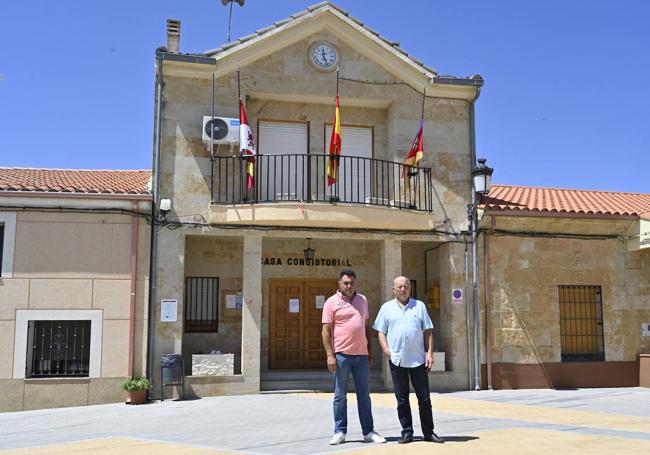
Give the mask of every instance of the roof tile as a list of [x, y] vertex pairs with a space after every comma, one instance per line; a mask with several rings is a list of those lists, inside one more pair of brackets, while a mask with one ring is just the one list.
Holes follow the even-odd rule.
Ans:
[[58, 169], [14, 168], [0, 168], [0, 193], [6, 191], [62, 193], [97, 194], [112, 194], [117, 195], [132, 194], [147, 195], [151, 194], [150, 184], [151, 180], [151, 171], [147, 170], [80, 170]]
[[650, 194], [568, 189], [562, 189], [500, 185], [493, 185], [489, 193], [484, 199], [482, 205], [486, 209], [500, 211], [538, 212], [595, 215], [635, 216], [647, 219], [650, 212]]

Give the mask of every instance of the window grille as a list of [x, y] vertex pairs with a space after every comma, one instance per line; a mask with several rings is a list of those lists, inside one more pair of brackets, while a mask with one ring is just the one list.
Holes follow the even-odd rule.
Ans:
[[28, 345], [26, 377], [89, 377], [91, 320], [83, 320], [51, 321], [29, 321], [29, 326], [28, 334], [30, 342]]
[[219, 279], [215, 277], [186, 277], [186, 284], [185, 313], [185, 333], [214, 333], [218, 332], [218, 307]]
[[602, 304], [602, 294], [600, 286], [568, 286], [558, 285], [560, 312], [561, 360], [565, 362], [598, 361], [605, 361], [603, 329]]

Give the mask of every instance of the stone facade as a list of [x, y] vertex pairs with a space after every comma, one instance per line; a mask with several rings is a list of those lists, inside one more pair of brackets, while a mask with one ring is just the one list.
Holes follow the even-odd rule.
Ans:
[[[650, 337], [642, 336], [641, 323], [650, 321], [650, 252], [646, 249], [627, 250], [626, 236], [638, 221], [612, 218], [588, 219], [573, 218], [510, 216], [496, 212], [484, 218], [482, 224], [488, 233], [487, 240], [480, 243], [482, 295], [488, 299], [491, 330], [491, 360], [495, 365], [496, 377], [493, 387], [524, 387], [514, 372], [518, 365], [546, 365], [546, 375], [540, 371], [527, 379], [529, 385], [550, 387], [587, 385], [596, 386], [600, 375], [601, 385], [617, 385], [613, 368], [628, 370], [627, 376], [618, 374], [618, 385], [636, 385], [634, 374], [639, 354], [650, 352]], [[586, 286], [599, 286], [602, 293], [602, 325], [605, 362], [590, 362], [581, 366], [602, 369], [597, 377], [588, 378], [578, 371], [573, 373], [574, 382], [561, 376], [561, 368], [579, 368], [582, 364], [562, 362], [559, 295], [558, 286]], [[484, 321], [486, 299], [482, 298], [482, 321]], [[482, 325], [482, 340], [486, 339], [486, 326]], [[488, 241], [488, 255], [485, 259], [483, 248]], [[483, 347], [482, 362], [486, 362], [486, 351]], [[485, 295], [486, 271], [489, 290]], [[524, 367], [519, 367], [520, 377]]]
[[[153, 379], [158, 375], [157, 358], [166, 353], [183, 353], [187, 365], [190, 355], [215, 349], [235, 354], [234, 370], [242, 379], [189, 379], [187, 393], [251, 393], [260, 389], [260, 372], [269, 370], [269, 285], [276, 279], [334, 279], [342, 266], [297, 266], [286, 263], [287, 258], [302, 257], [309, 236], [317, 257], [342, 258], [359, 274], [359, 291], [367, 295], [372, 319], [383, 302], [391, 298], [392, 279], [403, 272], [417, 281], [419, 299], [427, 300], [429, 286], [439, 286], [444, 296], [464, 282], [463, 248], [444, 243], [453, 239], [447, 232], [457, 232], [466, 227], [466, 207], [470, 194], [469, 106], [476, 93], [475, 87], [432, 84], [431, 79], [392, 50], [326, 5], [312, 18], [305, 16], [292, 28], [216, 56], [216, 66], [164, 60], [164, 79], [161, 145], [160, 196], [173, 199], [169, 219], [198, 225], [160, 231], [155, 318], [159, 321], [159, 300], [169, 298], [179, 300], [178, 322], [156, 322]], [[241, 66], [241, 95], [254, 136], [261, 121], [302, 122], [308, 127], [308, 155], [324, 155], [326, 146], [325, 127], [332, 122], [336, 81], [335, 73], [317, 71], [308, 61], [309, 46], [318, 41], [331, 42], [341, 54], [340, 83], [342, 125], [372, 127], [372, 158], [401, 163], [405, 159], [418, 127], [423, 88], [434, 95], [427, 98], [424, 114], [424, 140], [426, 152], [419, 166], [432, 168], [432, 212], [412, 212], [407, 210], [322, 203], [243, 204], [227, 206], [211, 204], [211, 191], [235, 180], [230, 176], [214, 181], [209, 148], [202, 141], [202, 118], [212, 112], [212, 72], [216, 75], [216, 117], [238, 117], [237, 78], [234, 61]], [[185, 278], [191, 276], [218, 276], [221, 290], [242, 291], [244, 303], [241, 319], [220, 317], [218, 333], [209, 334], [183, 333]], [[465, 308], [450, 307], [450, 298], [443, 298], [441, 309], [431, 311], [436, 325], [437, 348], [446, 352], [446, 371], [431, 381], [441, 389], [467, 388]], [[216, 156], [229, 156], [238, 152], [226, 144], [213, 147]], [[281, 266], [262, 263], [265, 258], [284, 258]], [[381, 359], [376, 355], [371, 368], [382, 368]], [[332, 27], [319, 26], [320, 21], [332, 21]]]

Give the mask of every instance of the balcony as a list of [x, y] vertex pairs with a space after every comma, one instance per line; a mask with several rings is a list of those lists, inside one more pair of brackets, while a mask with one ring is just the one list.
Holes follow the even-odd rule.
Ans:
[[257, 155], [254, 166], [255, 184], [248, 190], [246, 183], [246, 162], [236, 156], [215, 158], [212, 164], [212, 176], [211, 199], [213, 205], [270, 204], [297, 203], [304, 207], [304, 203], [321, 203], [373, 207], [382, 207], [419, 212], [432, 212], [432, 180], [430, 168], [417, 168], [390, 161], [351, 156], [339, 156], [339, 176], [337, 184], [327, 185], [328, 155], [290, 154]]

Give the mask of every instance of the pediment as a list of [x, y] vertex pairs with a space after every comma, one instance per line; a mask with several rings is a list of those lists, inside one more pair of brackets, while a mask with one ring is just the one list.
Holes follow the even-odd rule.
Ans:
[[[477, 90], [471, 83], [464, 85], [434, 83], [437, 72], [400, 48], [398, 43], [391, 41], [365, 25], [331, 2], [324, 2], [307, 8], [308, 9], [221, 47], [202, 54], [215, 59], [215, 67], [202, 68], [205, 75], [214, 73], [218, 78], [233, 73], [239, 67], [243, 68], [297, 43], [315, 36], [328, 35], [350, 47], [370, 61], [380, 67], [394, 78], [404, 82], [419, 90], [425, 89], [432, 95], [471, 99]], [[188, 64], [184, 70], [191, 71]]]

